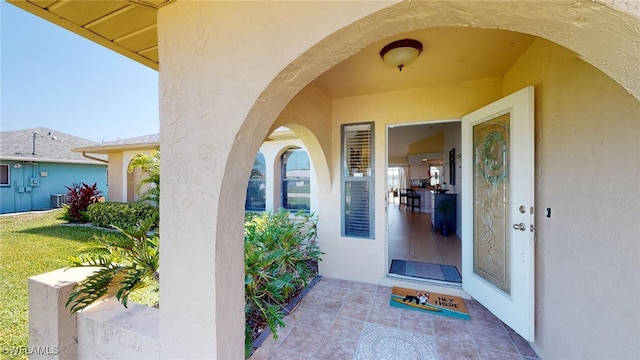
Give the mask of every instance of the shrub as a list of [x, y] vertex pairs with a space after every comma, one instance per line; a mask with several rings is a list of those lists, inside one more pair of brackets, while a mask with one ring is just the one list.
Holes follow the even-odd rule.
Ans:
[[271, 331], [275, 339], [277, 339], [277, 327], [284, 327], [284, 315], [281, 310], [292, 297], [317, 275], [317, 263], [320, 259], [321, 253], [316, 243], [316, 235], [317, 219], [315, 215], [299, 213], [291, 220], [289, 211], [281, 209], [277, 214], [265, 213], [247, 215], [245, 226], [245, 310], [246, 314], [245, 335], [245, 352], [247, 356], [251, 349], [251, 343], [255, 334], [255, 330], [265, 323]]
[[99, 196], [103, 192], [97, 189], [97, 183], [90, 185], [83, 183], [79, 184], [74, 182], [71, 186], [64, 186], [68, 189], [67, 198], [67, 203], [63, 205], [63, 209], [62, 218], [67, 221], [72, 222], [87, 222], [85, 215], [85, 211], [89, 205], [99, 202], [103, 198]]
[[151, 229], [157, 221], [157, 213], [139, 223], [135, 228], [119, 229], [121, 233], [113, 233], [100, 236], [95, 238], [98, 245], [86, 248], [76, 257], [70, 259], [71, 267], [98, 267], [96, 271], [75, 286], [75, 290], [69, 297], [65, 306], [71, 305], [70, 312], [74, 313], [83, 309], [105, 296], [113, 295], [127, 308], [128, 298], [132, 291], [146, 286], [159, 284], [159, 233], [149, 234]]
[[89, 205], [85, 214], [88, 220], [97, 226], [104, 227], [109, 227], [128, 228], [137, 226], [143, 220], [158, 212], [157, 208], [145, 203], [139, 202], [130, 203], [108, 202], [96, 203]]

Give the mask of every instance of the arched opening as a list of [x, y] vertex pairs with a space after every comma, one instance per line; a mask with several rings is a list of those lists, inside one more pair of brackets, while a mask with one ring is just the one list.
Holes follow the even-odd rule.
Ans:
[[311, 163], [308, 155], [306, 151], [297, 147], [292, 147], [283, 152], [280, 158], [281, 182], [281, 200], [282, 208], [295, 212], [300, 211], [309, 212], [311, 203], [311, 188], [310, 184], [311, 172]]
[[[582, 4], [572, 9], [568, 4], [553, 3], [545, 8], [524, 2], [510, 3], [466, 2], [462, 5], [452, 2], [404, 2], [387, 8], [380, 7], [359, 11], [346, 9], [344, 17], [339, 24], [330, 21], [316, 24], [320, 30], [302, 41], [288, 43], [289, 51], [276, 54], [272, 60], [278, 62], [276, 73], [265, 71], [264, 67], [245, 66], [258, 61], [238, 55], [246, 71], [243, 80], [255, 74], [255, 88], [243, 83], [237, 89], [223, 82], [219, 87], [231, 92], [226, 100], [238, 96], [238, 106], [229, 108], [236, 111], [228, 118], [237, 119], [240, 113], [244, 120], [234, 121], [227, 137], [234, 140], [229, 152], [224, 147], [225, 161], [223, 170], [211, 171], [223, 177], [219, 186], [222, 189], [240, 190], [239, 179], [246, 183], [255, 154], [265, 135], [292, 101], [305, 91], [322, 93], [329, 106], [324, 106], [328, 121], [308, 126], [318, 138], [318, 143], [327, 160], [326, 184], [332, 195], [320, 200], [320, 210], [328, 214], [340, 204], [336, 199], [338, 180], [327, 176], [340, 167], [335, 164], [339, 148], [336, 141], [336, 126], [365, 119], [376, 121], [376, 128], [380, 131], [386, 118], [391, 118], [398, 109], [404, 112], [404, 118], [396, 121], [414, 122], [429, 119], [445, 119], [456, 118], [512, 90], [523, 83], [542, 81], [541, 94], [545, 107], [539, 108], [544, 125], [556, 124], [560, 113], [571, 119], [582, 116], [576, 110], [558, 106], [557, 102], [569, 90], [580, 92], [582, 86], [574, 80], [585, 71], [590, 72], [590, 79], [609, 87], [609, 80], [590, 69], [585, 70], [581, 58], [594, 65], [626, 86], [626, 90], [634, 93], [633, 76], [625, 76], [627, 64], [637, 64], [632, 53], [633, 45], [630, 35], [615, 43], [622, 49], [622, 53], [599, 50], [607, 25], [617, 23], [609, 18], [608, 22], [599, 20], [602, 14], [611, 14], [611, 10], [598, 3]], [[466, 81], [461, 79], [427, 88], [421, 93], [412, 93], [401, 87], [387, 92], [382, 96], [371, 95], [366, 106], [375, 103], [378, 107], [354, 106], [361, 99], [333, 98], [325, 93], [317, 83], [307, 86], [330, 68], [340, 69], [339, 63], [378, 41], [387, 41], [391, 37], [425, 27], [425, 23], [429, 26], [450, 27], [499, 28], [538, 36], [542, 41], [534, 43], [536, 54], [515, 66], [518, 70], [510, 74]], [[240, 290], [235, 283], [241, 276], [239, 247], [232, 244], [241, 234], [238, 220], [228, 222], [228, 218], [240, 214], [241, 206], [234, 206], [230, 193], [221, 191], [211, 214], [215, 220], [210, 237], [218, 243], [219, 261], [212, 265], [217, 271], [216, 287], [228, 286], [232, 290], [228, 298], [222, 297], [216, 304], [218, 313], [212, 311], [206, 316], [221, 317], [224, 324], [227, 320], [223, 305], [231, 306], [240, 299]], [[336, 234], [335, 222], [328, 222], [321, 237], [326, 243], [338, 250], [326, 252], [330, 258], [324, 265], [328, 275], [344, 275], [369, 281], [384, 280], [384, 266], [359, 268], [355, 265], [345, 271], [343, 266], [356, 254], [374, 264], [384, 253], [383, 241], [372, 241], [368, 248], [362, 249], [362, 242], [346, 241]], [[197, 118], [216, 123], [206, 117], [211, 113], [207, 107], [189, 117], [179, 112], [188, 107], [180, 104], [176, 110], [167, 105], [168, 113], [174, 112], [178, 119]], [[581, 27], [579, 23], [560, 16], [573, 9], [594, 23], [594, 27]], [[179, 121], [171, 124], [165, 142], [169, 143], [183, 139]], [[437, 103], [446, 95], [450, 100], [421, 113], [416, 111]], [[206, 150], [210, 150], [202, 136], [192, 129], [195, 138]], [[541, 128], [543, 139], [555, 141], [557, 136]], [[620, 68], [607, 68], [606, 61], [610, 53], [616, 58], [610, 61]], [[375, 184], [375, 193], [384, 193], [384, 180]], [[229, 64], [222, 60], [218, 66], [227, 69], [237, 59], [233, 56]], [[631, 35], [635, 27], [627, 24], [613, 26], [623, 31], [626, 25]], [[385, 174], [384, 164], [376, 163], [379, 168], [376, 174]], [[191, 76], [198, 77], [201, 67], [195, 66]], [[296, 9], [291, 9], [286, 18], [295, 19]], [[515, 20], [507, 15], [513, 13], [525, 14]], [[547, 192], [545, 197], [552, 200], [557, 193]], [[576, 40], [570, 35], [577, 32], [583, 36]], [[385, 199], [375, 197], [376, 204], [385, 203]], [[292, 54], [303, 54], [292, 60], [287, 57]], [[558, 293], [557, 289], [548, 289], [547, 294]], [[225, 81], [234, 84], [236, 80], [224, 77]], [[547, 159], [553, 159], [553, 152], [545, 154]], [[575, 86], [568, 90], [561, 82]], [[380, 239], [380, 230], [376, 228], [376, 239]], [[190, 61], [188, 65], [199, 65], [198, 61]], [[202, 15], [196, 15], [197, 20], [204, 22]], [[624, 97], [618, 90], [613, 89], [617, 96]], [[212, 108], [219, 110], [218, 105], [213, 103]], [[317, 44], [308, 49], [309, 42]], [[216, 16], [213, 10], [206, 15]], [[413, 106], [405, 106], [411, 99]], [[562, 148], [555, 142], [555, 150]], [[552, 314], [541, 315], [551, 319]], [[167, 312], [178, 307], [174, 304]], [[247, 33], [251, 34], [253, 29], [247, 28]], [[410, 66], [401, 73], [407, 74]], [[192, 150], [202, 150], [193, 145]], [[202, 248], [210, 250], [205, 243]], [[226, 254], [235, 255], [225, 259]], [[187, 297], [189, 292], [185, 291], [183, 297]], [[265, 86], [264, 76], [269, 84]], [[552, 183], [548, 176], [545, 181]]]
[[245, 203], [245, 211], [262, 211], [266, 210], [266, 178], [268, 175], [266, 169], [266, 164], [264, 155], [259, 151], [256, 156], [249, 180], [248, 181], [246, 198]]

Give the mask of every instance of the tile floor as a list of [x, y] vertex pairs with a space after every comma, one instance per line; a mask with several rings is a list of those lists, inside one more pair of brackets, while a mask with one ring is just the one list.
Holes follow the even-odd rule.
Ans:
[[410, 211], [405, 209], [405, 205], [399, 205], [396, 201], [388, 204], [388, 222], [389, 266], [392, 259], [408, 260], [438, 264], [454, 265], [462, 275], [461, 256], [461, 241], [458, 235], [451, 233], [447, 238], [434, 231], [431, 222], [430, 214]]
[[286, 327], [280, 330], [277, 342], [271, 335], [252, 356], [251, 360], [274, 359], [350, 359], [365, 360], [388, 359], [441, 359], [537, 359], [536, 355], [525, 340], [511, 330], [475, 300], [465, 300], [472, 320], [462, 320], [391, 307], [389, 303], [391, 288], [363, 283], [324, 278], [317, 283], [300, 303], [296, 310], [285, 318]]

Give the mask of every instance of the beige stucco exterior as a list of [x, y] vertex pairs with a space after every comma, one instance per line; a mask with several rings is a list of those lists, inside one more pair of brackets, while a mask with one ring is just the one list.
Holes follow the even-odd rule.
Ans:
[[[278, 125], [303, 125], [318, 178], [321, 247], [327, 253], [320, 272], [332, 276], [385, 284], [385, 236], [384, 195], [376, 196], [376, 240], [341, 238], [339, 231], [339, 124], [363, 121], [376, 121], [376, 159], [383, 159], [385, 123], [454, 119], [526, 85], [536, 85], [537, 265], [537, 339], [533, 346], [543, 358], [631, 357], [640, 353], [638, 318], [623, 307], [601, 311], [608, 305], [623, 305], [625, 300], [638, 298], [638, 219], [640, 212], [638, 126], [637, 41], [638, 19], [595, 3], [588, 3], [474, 2], [441, 2], [393, 4], [382, 2], [335, 3], [219, 3], [177, 2], [159, 10], [161, 120], [163, 157], [163, 191], [163, 295], [160, 326], [163, 358], [215, 354], [220, 358], [241, 358], [242, 322], [242, 204], [227, 194], [242, 192], [255, 153], [268, 131]], [[308, 83], [325, 70], [379, 38], [421, 27], [442, 25], [492, 27], [524, 32], [541, 37], [504, 77], [331, 101]], [[383, 178], [376, 180], [376, 193], [385, 194]], [[376, 172], [384, 175], [384, 161], [376, 162]], [[550, 220], [543, 217], [546, 206], [555, 212]], [[199, 169], [187, 180], [183, 174], [193, 168]], [[297, 116], [283, 119], [289, 110]], [[316, 161], [326, 160], [326, 169]], [[516, 11], [520, 16], [504, 16]]]
[[[388, 124], [454, 120], [525, 86], [535, 86], [536, 341], [532, 345], [541, 358], [637, 358], [640, 354], [640, 317], [632, 306], [640, 296], [640, 123], [640, 5], [633, 1], [472, 1], [253, 2], [177, 1], [158, 9], [158, 47], [160, 59], [160, 119], [162, 158], [162, 306], [160, 310], [160, 358], [243, 358], [243, 228], [244, 210], [242, 198], [255, 155], [267, 135], [279, 126], [286, 126], [296, 133], [313, 161], [317, 194], [312, 205], [320, 217], [319, 240], [325, 255], [320, 267], [321, 275], [380, 284], [406, 285], [386, 276], [386, 194], [385, 131]], [[412, 30], [446, 26], [497, 29], [520, 32], [538, 37], [506, 73], [496, 76], [413, 89], [333, 99], [312, 82], [319, 75], [378, 40]], [[375, 121], [375, 237], [371, 241], [340, 236], [340, 125], [368, 121]], [[461, 289], [449, 288], [447, 292], [469, 297]], [[447, 147], [460, 139], [444, 139]], [[547, 207], [552, 209], [552, 218], [545, 217]]]
[[151, 154], [153, 150], [147, 149], [142, 149], [130, 151], [123, 149], [107, 152], [108, 158], [108, 196], [110, 201], [119, 202], [132, 202], [138, 200], [141, 192], [144, 192], [145, 188], [139, 189], [138, 186], [143, 175], [141, 169], [135, 169], [129, 173], [128, 168], [131, 161], [136, 155], [147, 155]]

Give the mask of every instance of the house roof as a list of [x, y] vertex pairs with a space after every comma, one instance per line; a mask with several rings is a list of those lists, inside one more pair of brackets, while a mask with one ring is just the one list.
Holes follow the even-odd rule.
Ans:
[[72, 151], [77, 152], [104, 154], [120, 151], [130, 150], [151, 149], [158, 149], [160, 145], [160, 134], [150, 134], [152, 135], [147, 135], [131, 138], [116, 140], [99, 144], [72, 149]]
[[13, 131], [6, 131], [0, 132], [0, 159], [5, 160], [46, 162], [93, 164], [103, 164], [103, 161], [93, 160], [86, 158], [82, 154], [71, 152], [72, 148], [91, 146], [97, 144], [97, 142], [42, 127]]

